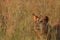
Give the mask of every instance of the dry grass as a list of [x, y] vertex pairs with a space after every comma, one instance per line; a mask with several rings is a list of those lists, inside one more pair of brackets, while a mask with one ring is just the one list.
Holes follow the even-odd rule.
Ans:
[[[8, 22], [5, 24], [2, 23], [2, 22], [0, 22], [0, 25], [4, 25], [3, 28], [1, 28], [1, 26], [0, 26], [0, 40], [35, 40], [35, 38], [33, 37], [34, 33], [31, 33], [31, 28], [33, 24], [33, 16], [32, 16], [32, 13], [35, 13], [37, 16], [42, 17], [40, 15], [45, 16], [46, 15], [49, 16], [50, 20], [49, 21], [50, 24], [52, 24], [52, 25], [56, 23], [60, 23], [60, 0], [0, 0], [0, 14], [2, 14], [2, 16], [6, 17], [5, 19], [2, 19], [0, 18], [1, 21], [3, 20], [4, 22]], [[8, 27], [6, 29], [4, 29], [5, 25]], [[4, 29], [3, 32], [2, 29]], [[4, 30], [6, 30], [5, 32]], [[37, 38], [36, 40], [38, 40]], [[2, 17], [0, 16], [0, 17]]]

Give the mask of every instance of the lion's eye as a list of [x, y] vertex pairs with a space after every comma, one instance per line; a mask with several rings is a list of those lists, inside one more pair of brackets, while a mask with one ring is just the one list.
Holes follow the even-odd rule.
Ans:
[[44, 21], [39, 21], [42, 22]]

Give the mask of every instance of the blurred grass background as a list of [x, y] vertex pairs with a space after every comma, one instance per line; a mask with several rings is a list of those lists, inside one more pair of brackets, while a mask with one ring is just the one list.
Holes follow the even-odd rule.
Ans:
[[[33, 33], [31, 33], [31, 28], [33, 24], [33, 16], [32, 15], [34, 12], [37, 16], [41, 17], [41, 16], [45, 16], [45, 15], [49, 16], [50, 19], [49, 19], [49, 22], [52, 25], [56, 24], [56, 23], [60, 23], [60, 0], [0, 0], [0, 40], [38, 40], [38, 39], [33, 38]], [[40, 15], [42, 15], [40, 16]]]

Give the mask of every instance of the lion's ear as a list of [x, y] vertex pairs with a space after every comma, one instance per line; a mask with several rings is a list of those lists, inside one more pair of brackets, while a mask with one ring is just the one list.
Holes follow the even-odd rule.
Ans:
[[35, 16], [33, 18], [35, 22], [37, 19], [37, 17]]

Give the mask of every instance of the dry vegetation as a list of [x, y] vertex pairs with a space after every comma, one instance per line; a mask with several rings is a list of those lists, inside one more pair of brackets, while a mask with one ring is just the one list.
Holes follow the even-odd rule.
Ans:
[[35, 13], [37, 16], [42, 17], [40, 16], [45, 16], [45, 15], [49, 16], [50, 20], [49, 18], [49, 23], [52, 25], [59, 23], [60, 23], [60, 0], [0, 0], [0, 40], [39, 40], [34, 38], [35, 35], [31, 32], [31, 28], [33, 24], [33, 18], [32, 13]]

